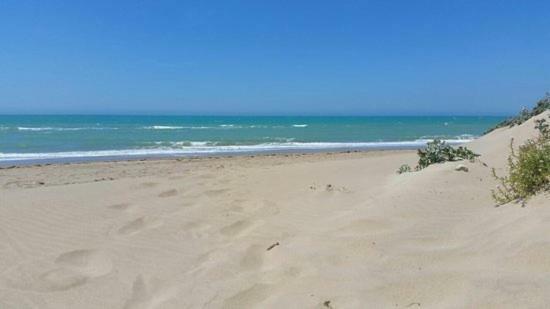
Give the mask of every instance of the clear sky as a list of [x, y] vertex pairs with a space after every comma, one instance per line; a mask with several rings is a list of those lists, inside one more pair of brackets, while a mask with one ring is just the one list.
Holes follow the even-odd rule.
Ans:
[[530, 105], [550, 90], [550, 1], [388, 1], [301, 1], [297, 0], [205, 1], [45, 1], [1, 0], [0, 5], [0, 113], [198, 114], [411, 115], [499, 115], [515, 113], [523, 106]]

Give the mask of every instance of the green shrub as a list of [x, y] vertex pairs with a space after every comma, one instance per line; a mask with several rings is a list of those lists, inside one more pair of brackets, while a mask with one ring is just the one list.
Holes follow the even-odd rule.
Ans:
[[412, 169], [408, 164], [404, 164], [402, 165], [401, 165], [399, 169], [397, 171], [398, 174], [406, 173], [407, 172], [411, 172], [412, 170]]
[[[443, 141], [436, 139], [428, 143], [424, 149], [418, 149], [417, 151], [419, 158], [418, 164], [415, 168], [416, 171], [422, 170], [428, 166], [437, 163], [441, 163], [449, 161], [454, 161], [466, 159], [472, 161], [479, 155], [470, 150], [465, 147], [459, 146], [458, 148], [454, 148]], [[397, 171], [398, 174], [412, 171], [412, 168], [408, 165], [404, 163]]]
[[486, 134], [498, 128], [505, 127], [511, 127], [517, 125], [519, 125], [523, 123], [534, 116], [538, 115], [542, 113], [547, 110], [550, 110], [550, 93], [546, 93], [546, 95], [536, 103], [535, 107], [530, 111], [524, 107], [518, 115], [507, 119], [499, 123], [494, 127], [489, 129], [484, 133]]
[[527, 141], [524, 145], [520, 146], [517, 152], [513, 149], [513, 139], [510, 146], [511, 150], [511, 154], [508, 159], [508, 163], [509, 175], [502, 177], [497, 176], [493, 168], [493, 175], [500, 183], [496, 190], [492, 190], [493, 199], [500, 205], [513, 201], [520, 201], [524, 202], [530, 197], [542, 191], [550, 191], [550, 130], [545, 118], [537, 121], [536, 129], [539, 131], [539, 135], [536, 139]]
[[420, 170], [432, 164], [445, 162], [450, 161], [455, 161], [465, 159], [473, 161], [479, 155], [466, 148], [461, 146], [456, 149], [444, 142], [437, 139], [433, 141], [428, 143], [425, 149], [418, 149], [417, 154], [418, 152], [419, 159], [418, 164], [415, 170]]
[[539, 140], [547, 140], [545, 141], [550, 140], [550, 126], [547, 122], [546, 124], [546, 119], [539, 119], [535, 120], [536, 125], [535, 128], [536, 129], [539, 131]]

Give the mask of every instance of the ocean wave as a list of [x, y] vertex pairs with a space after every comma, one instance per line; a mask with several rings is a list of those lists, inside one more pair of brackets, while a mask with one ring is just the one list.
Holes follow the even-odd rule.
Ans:
[[261, 126], [251, 125], [242, 125], [226, 124], [222, 124], [218, 126], [218, 128], [223, 129], [243, 129], [254, 128], [258, 128]]
[[63, 128], [45, 127], [17, 127], [17, 130], [22, 131], [64, 131], [77, 130], [77, 128]]
[[171, 126], [159, 125], [155, 125], [153, 126], [149, 126], [143, 127], [143, 129], [156, 130], [173, 130], [192, 129], [211, 129], [215, 127], [205, 126]]
[[[212, 142], [180, 142], [180, 145], [162, 146], [153, 148], [114, 150], [61, 152], [39, 153], [0, 153], [0, 162], [6, 161], [37, 160], [83, 158], [114, 157], [136, 157], [159, 156], [198, 155], [227, 154], [272, 152], [283, 151], [320, 151], [325, 150], [366, 149], [401, 149], [417, 147], [422, 147], [432, 139], [422, 139], [413, 141], [379, 142], [297, 142], [267, 143], [252, 145], [213, 145]], [[469, 141], [464, 139], [451, 139], [445, 141], [450, 144], [460, 144]]]
[[17, 130], [22, 131], [72, 131], [91, 130], [115, 130], [119, 128], [109, 127], [17, 127]]
[[222, 124], [216, 126], [178, 126], [158, 125], [148, 126], [142, 127], [142, 129], [157, 130], [172, 130], [195, 129], [224, 129], [228, 130], [235, 129], [270, 129], [290, 128], [288, 127], [297, 128], [304, 128], [309, 126], [306, 124], [294, 124], [290, 126], [276, 125], [271, 126], [258, 124], [248, 125], [223, 124]]
[[173, 130], [182, 129], [185, 127], [179, 126], [167, 126], [156, 125], [152, 126], [142, 127], [145, 129], [162, 130]]
[[160, 141], [152, 143], [159, 146], [176, 148], [187, 147], [208, 146], [213, 146], [217, 145], [218, 142], [206, 141], [176, 141], [178, 142], [170, 141]]
[[290, 142], [294, 142], [296, 139], [297, 138], [280, 137], [274, 137], [266, 136], [262, 138], [264, 139], [262, 140], [271, 140], [277, 142], [286, 142], [286, 143]]

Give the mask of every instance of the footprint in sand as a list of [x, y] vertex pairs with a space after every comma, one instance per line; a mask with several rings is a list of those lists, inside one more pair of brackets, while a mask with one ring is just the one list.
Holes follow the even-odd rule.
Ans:
[[162, 225], [162, 221], [144, 217], [141, 217], [127, 223], [118, 229], [118, 233], [121, 235], [133, 235], [138, 233], [143, 230], [158, 227]]
[[123, 308], [126, 309], [153, 309], [158, 307], [167, 301], [176, 296], [178, 290], [174, 287], [164, 286], [160, 284], [148, 283], [144, 280], [143, 276], [139, 275], [133, 283], [131, 296], [127, 300]]
[[345, 227], [340, 230], [341, 232], [348, 233], [363, 233], [361, 234], [367, 233], [371, 234], [372, 233], [380, 233], [385, 232], [391, 230], [392, 226], [390, 223], [385, 220], [381, 220], [366, 218], [362, 219], [358, 219], [353, 221]]
[[209, 235], [209, 231], [211, 227], [211, 225], [201, 222], [190, 222], [182, 227], [182, 231], [187, 234], [190, 234], [193, 238], [197, 239], [199, 238], [203, 238]]
[[34, 261], [20, 265], [6, 273], [2, 283], [14, 289], [41, 292], [48, 292], [63, 291], [83, 285], [91, 279], [107, 275], [112, 271], [113, 267], [112, 261], [104, 252], [97, 250], [75, 250], [59, 255], [54, 261], [42, 260]]
[[255, 224], [252, 222], [248, 220], [240, 220], [231, 224], [220, 229], [220, 233], [226, 236], [237, 236], [252, 228]]
[[263, 215], [276, 215], [280, 213], [280, 208], [278, 204], [276, 202], [268, 200], [264, 200], [263, 203], [264, 206], [260, 209]]
[[201, 174], [203, 175], [199, 175], [198, 178], [203, 179], [211, 179], [216, 178], [216, 175], [214, 174]]
[[144, 188], [150, 188], [155, 187], [159, 185], [159, 183], [151, 182], [143, 182], [145, 183], [141, 183], [140, 186]]
[[181, 180], [186, 178], [183, 176], [172, 176], [167, 178], [170, 180]]
[[259, 245], [251, 245], [246, 251], [243, 257], [240, 262], [241, 267], [242, 267], [246, 270], [253, 270], [257, 269], [261, 267], [264, 261], [264, 254], [266, 251], [264, 247]]
[[128, 210], [130, 208], [131, 204], [129, 203], [118, 203], [120, 204], [115, 204], [108, 206], [109, 209], [118, 210]]
[[205, 195], [209, 197], [214, 197], [225, 193], [229, 191], [229, 189], [211, 189], [213, 190], [208, 190], [204, 192]]
[[228, 210], [232, 212], [241, 213], [245, 211], [245, 209], [242, 205], [246, 204], [247, 200], [241, 199], [234, 199], [236, 200], [232, 200], [228, 205]]
[[249, 308], [256, 307], [270, 295], [272, 289], [269, 284], [256, 284], [244, 290], [238, 292], [232, 296], [226, 299], [222, 307], [227, 309], [238, 308]]
[[171, 197], [177, 195], [178, 193], [179, 192], [175, 189], [171, 189], [163, 192], [158, 195], [158, 197], [163, 198]]

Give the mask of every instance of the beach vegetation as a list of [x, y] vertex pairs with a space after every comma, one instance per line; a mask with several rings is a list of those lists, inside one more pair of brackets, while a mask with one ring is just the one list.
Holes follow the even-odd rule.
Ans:
[[504, 127], [512, 127], [516, 125], [520, 125], [529, 119], [542, 113], [547, 110], [550, 110], [550, 93], [546, 93], [544, 97], [539, 100], [531, 110], [527, 109], [528, 108], [523, 108], [518, 115], [508, 118], [499, 123], [495, 126], [487, 130], [484, 134], [486, 134], [496, 129]]
[[427, 146], [423, 149], [418, 149], [417, 153], [419, 157], [418, 165], [416, 166], [416, 170], [420, 170], [425, 168], [433, 164], [437, 163], [441, 163], [449, 161], [455, 161], [462, 160], [466, 159], [472, 161], [476, 159], [479, 155], [467, 148], [462, 146], [455, 148], [443, 141], [437, 139], [427, 143]]
[[508, 159], [508, 176], [498, 176], [493, 168], [493, 176], [500, 182], [496, 189], [492, 191], [492, 195], [497, 205], [502, 205], [513, 201], [520, 202], [524, 205], [528, 198], [542, 191], [550, 192], [550, 127], [546, 119], [536, 120], [536, 128], [538, 132], [538, 137], [528, 140], [515, 151], [513, 144], [513, 138], [510, 144], [511, 153]]
[[[419, 171], [433, 164], [451, 161], [468, 160], [473, 161], [480, 155], [467, 148], [462, 146], [455, 148], [445, 142], [438, 139], [428, 142], [425, 148], [416, 150], [419, 157], [418, 163], [414, 170]], [[403, 163], [397, 171], [398, 174], [409, 172], [413, 170], [409, 165]]]
[[407, 164], [402, 164], [404, 165], [401, 165], [397, 171], [398, 174], [404, 174], [402, 173], [412, 172], [412, 168]]

